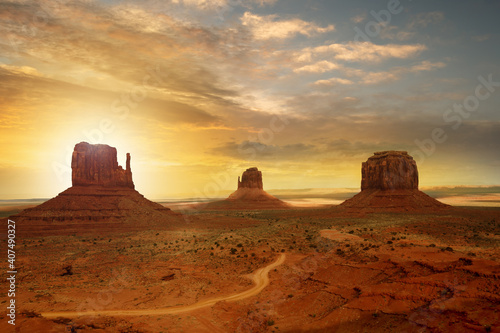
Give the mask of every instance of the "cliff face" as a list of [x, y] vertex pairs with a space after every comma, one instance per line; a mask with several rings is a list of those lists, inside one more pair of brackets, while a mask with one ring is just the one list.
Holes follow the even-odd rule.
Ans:
[[242, 175], [241, 179], [241, 181], [239, 176], [238, 178], [238, 189], [243, 188], [252, 188], [263, 189], [262, 173], [255, 167], [246, 170]]
[[373, 189], [384, 190], [418, 189], [418, 172], [416, 163], [412, 157], [407, 152], [397, 151], [386, 151], [382, 152], [377, 152], [365, 162], [362, 165], [362, 175], [361, 190]]
[[180, 222], [181, 215], [173, 212], [169, 209], [157, 203], [148, 200], [135, 190], [130, 167], [130, 154], [127, 154], [126, 166], [125, 170], [117, 164], [117, 150], [107, 145], [93, 145], [83, 142], [76, 145], [72, 156], [72, 186], [55, 197], [38, 206], [23, 211], [11, 218], [22, 223], [21, 231], [31, 235], [54, 234], [66, 234], [86, 232], [102, 232], [139, 229], [153, 225], [162, 226]]
[[419, 180], [417, 166], [414, 160], [407, 152], [397, 151], [386, 151], [382, 152], [377, 152], [371, 157], [366, 162], [362, 163], [362, 171], [361, 192], [356, 195], [352, 198], [345, 201], [340, 206], [344, 208], [353, 209], [358, 212], [367, 211], [392, 211], [396, 212], [413, 211], [432, 211], [442, 209], [448, 206], [418, 190], [418, 182]]
[[130, 166], [130, 154], [127, 153], [126, 168], [125, 170], [118, 165], [116, 148], [101, 144], [93, 145], [83, 142], [75, 145], [71, 163], [72, 171], [72, 186], [82, 186], [97, 185], [107, 187], [121, 187], [134, 188]]

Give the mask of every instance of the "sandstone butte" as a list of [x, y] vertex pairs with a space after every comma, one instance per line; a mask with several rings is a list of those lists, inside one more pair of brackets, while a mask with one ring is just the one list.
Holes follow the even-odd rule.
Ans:
[[134, 185], [132, 179], [132, 173], [130, 167], [130, 153], [126, 154], [126, 167], [125, 171], [117, 162], [117, 152], [116, 148], [101, 144], [92, 145], [85, 142], [76, 144], [72, 155], [72, 186], [84, 186], [95, 185], [107, 187], [126, 187], [134, 189]]
[[423, 193], [418, 188], [419, 180], [418, 169], [415, 161], [406, 151], [385, 151], [374, 153], [366, 162], [362, 163], [362, 169], [361, 192], [339, 205], [344, 208], [349, 208], [368, 211], [418, 211], [439, 210], [450, 207]]
[[276, 209], [289, 208], [289, 205], [277, 198], [267, 193], [263, 188], [262, 172], [255, 167], [245, 170], [241, 177], [238, 177], [237, 190], [230, 195], [227, 199], [210, 203], [204, 205], [202, 209]]
[[94, 145], [84, 142], [76, 144], [72, 156], [72, 186], [55, 197], [38, 206], [23, 211], [11, 217], [25, 231], [30, 234], [40, 234], [51, 232], [68, 234], [82, 232], [84, 228], [93, 231], [115, 231], [119, 228], [125, 230], [132, 230], [149, 225], [164, 225], [180, 217], [180, 215], [161, 205], [148, 200], [135, 190], [130, 166], [131, 156], [127, 154], [125, 170], [118, 165], [116, 148], [101, 144]]

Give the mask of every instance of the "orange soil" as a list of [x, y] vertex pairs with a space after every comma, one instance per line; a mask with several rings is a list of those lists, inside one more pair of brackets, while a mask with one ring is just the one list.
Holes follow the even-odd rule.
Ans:
[[[402, 332], [498, 332], [500, 307], [500, 209], [475, 208], [471, 209], [451, 208], [437, 212], [389, 213], [361, 213], [339, 209], [304, 209], [237, 211], [193, 211], [179, 222], [162, 226], [155, 225], [139, 230], [116, 223], [116, 229], [102, 233], [100, 229], [89, 230], [87, 225], [73, 225], [74, 235], [58, 229], [48, 230], [42, 236], [30, 235], [17, 237], [16, 256], [18, 279], [16, 332], [113, 332]], [[0, 332], [14, 332], [5, 315], [0, 313]], [[244, 276], [260, 271], [259, 288]], [[74, 318], [68, 311], [100, 314]], [[285, 252], [287, 260], [281, 266], [271, 266]], [[72, 266], [73, 275], [62, 275], [63, 267]], [[188, 312], [168, 314], [169, 309], [187, 309]], [[60, 318], [48, 318], [48, 312], [57, 312]], [[7, 290], [7, 281], [0, 281], [0, 289]], [[229, 295], [239, 299], [224, 299]]]

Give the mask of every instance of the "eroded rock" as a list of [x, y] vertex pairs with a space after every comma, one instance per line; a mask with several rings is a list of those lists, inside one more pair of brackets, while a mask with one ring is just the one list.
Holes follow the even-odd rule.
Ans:
[[252, 188], [263, 189], [262, 173], [258, 169], [257, 167], [253, 167], [246, 170], [242, 175], [241, 179], [241, 181], [239, 176], [238, 178], [238, 189], [243, 188]]
[[101, 144], [92, 145], [86, 142], [82, 142], [75, 145], [71, 163], [72, 171], [72, 182], [73, 186], [83, 186], [96, 185], [110, 187], [118, 186], [123, 187], [134, 188], [130, 166], [130, 154], [127, 152], [126, 169], [118, 165], [116, 148]]
[[361, 190], [372, 189], [386, 190], [405, 189], [418, 189], [418, 182], [419, 182], [417, 166], [415, 161], [406, 151], [386, 151], [382, 152], [377, 152], [365, 162], [362, 165], [362, 177]]

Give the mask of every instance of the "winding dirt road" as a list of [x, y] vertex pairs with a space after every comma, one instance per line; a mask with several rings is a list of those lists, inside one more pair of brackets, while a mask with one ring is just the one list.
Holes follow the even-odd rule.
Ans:
[[175, 314], [194, 310], [213, 305], [221, 301], [236, 301], [245, 299], [256, 295], [269, 285], [269, 279], [268, 272], [285, 262], [286, 255], [282, 253], [277, 260], [271, 264], [254, 272], [252, 279], [255, 284], [251, 289], [237, 294], [226, 296], [222, 296], [198, 302], [194, 304], [190, 305], [170, 307], [166, 308], [152, 309], [124, 310], [81, 311], [67, 312], [44, 312], [40, 315], [46, 318], [58, 318], [56, 317], [73, 318], [83, 316], [96, 316], [100, 315], [113, 316], [130, 316], [153, 315]]

